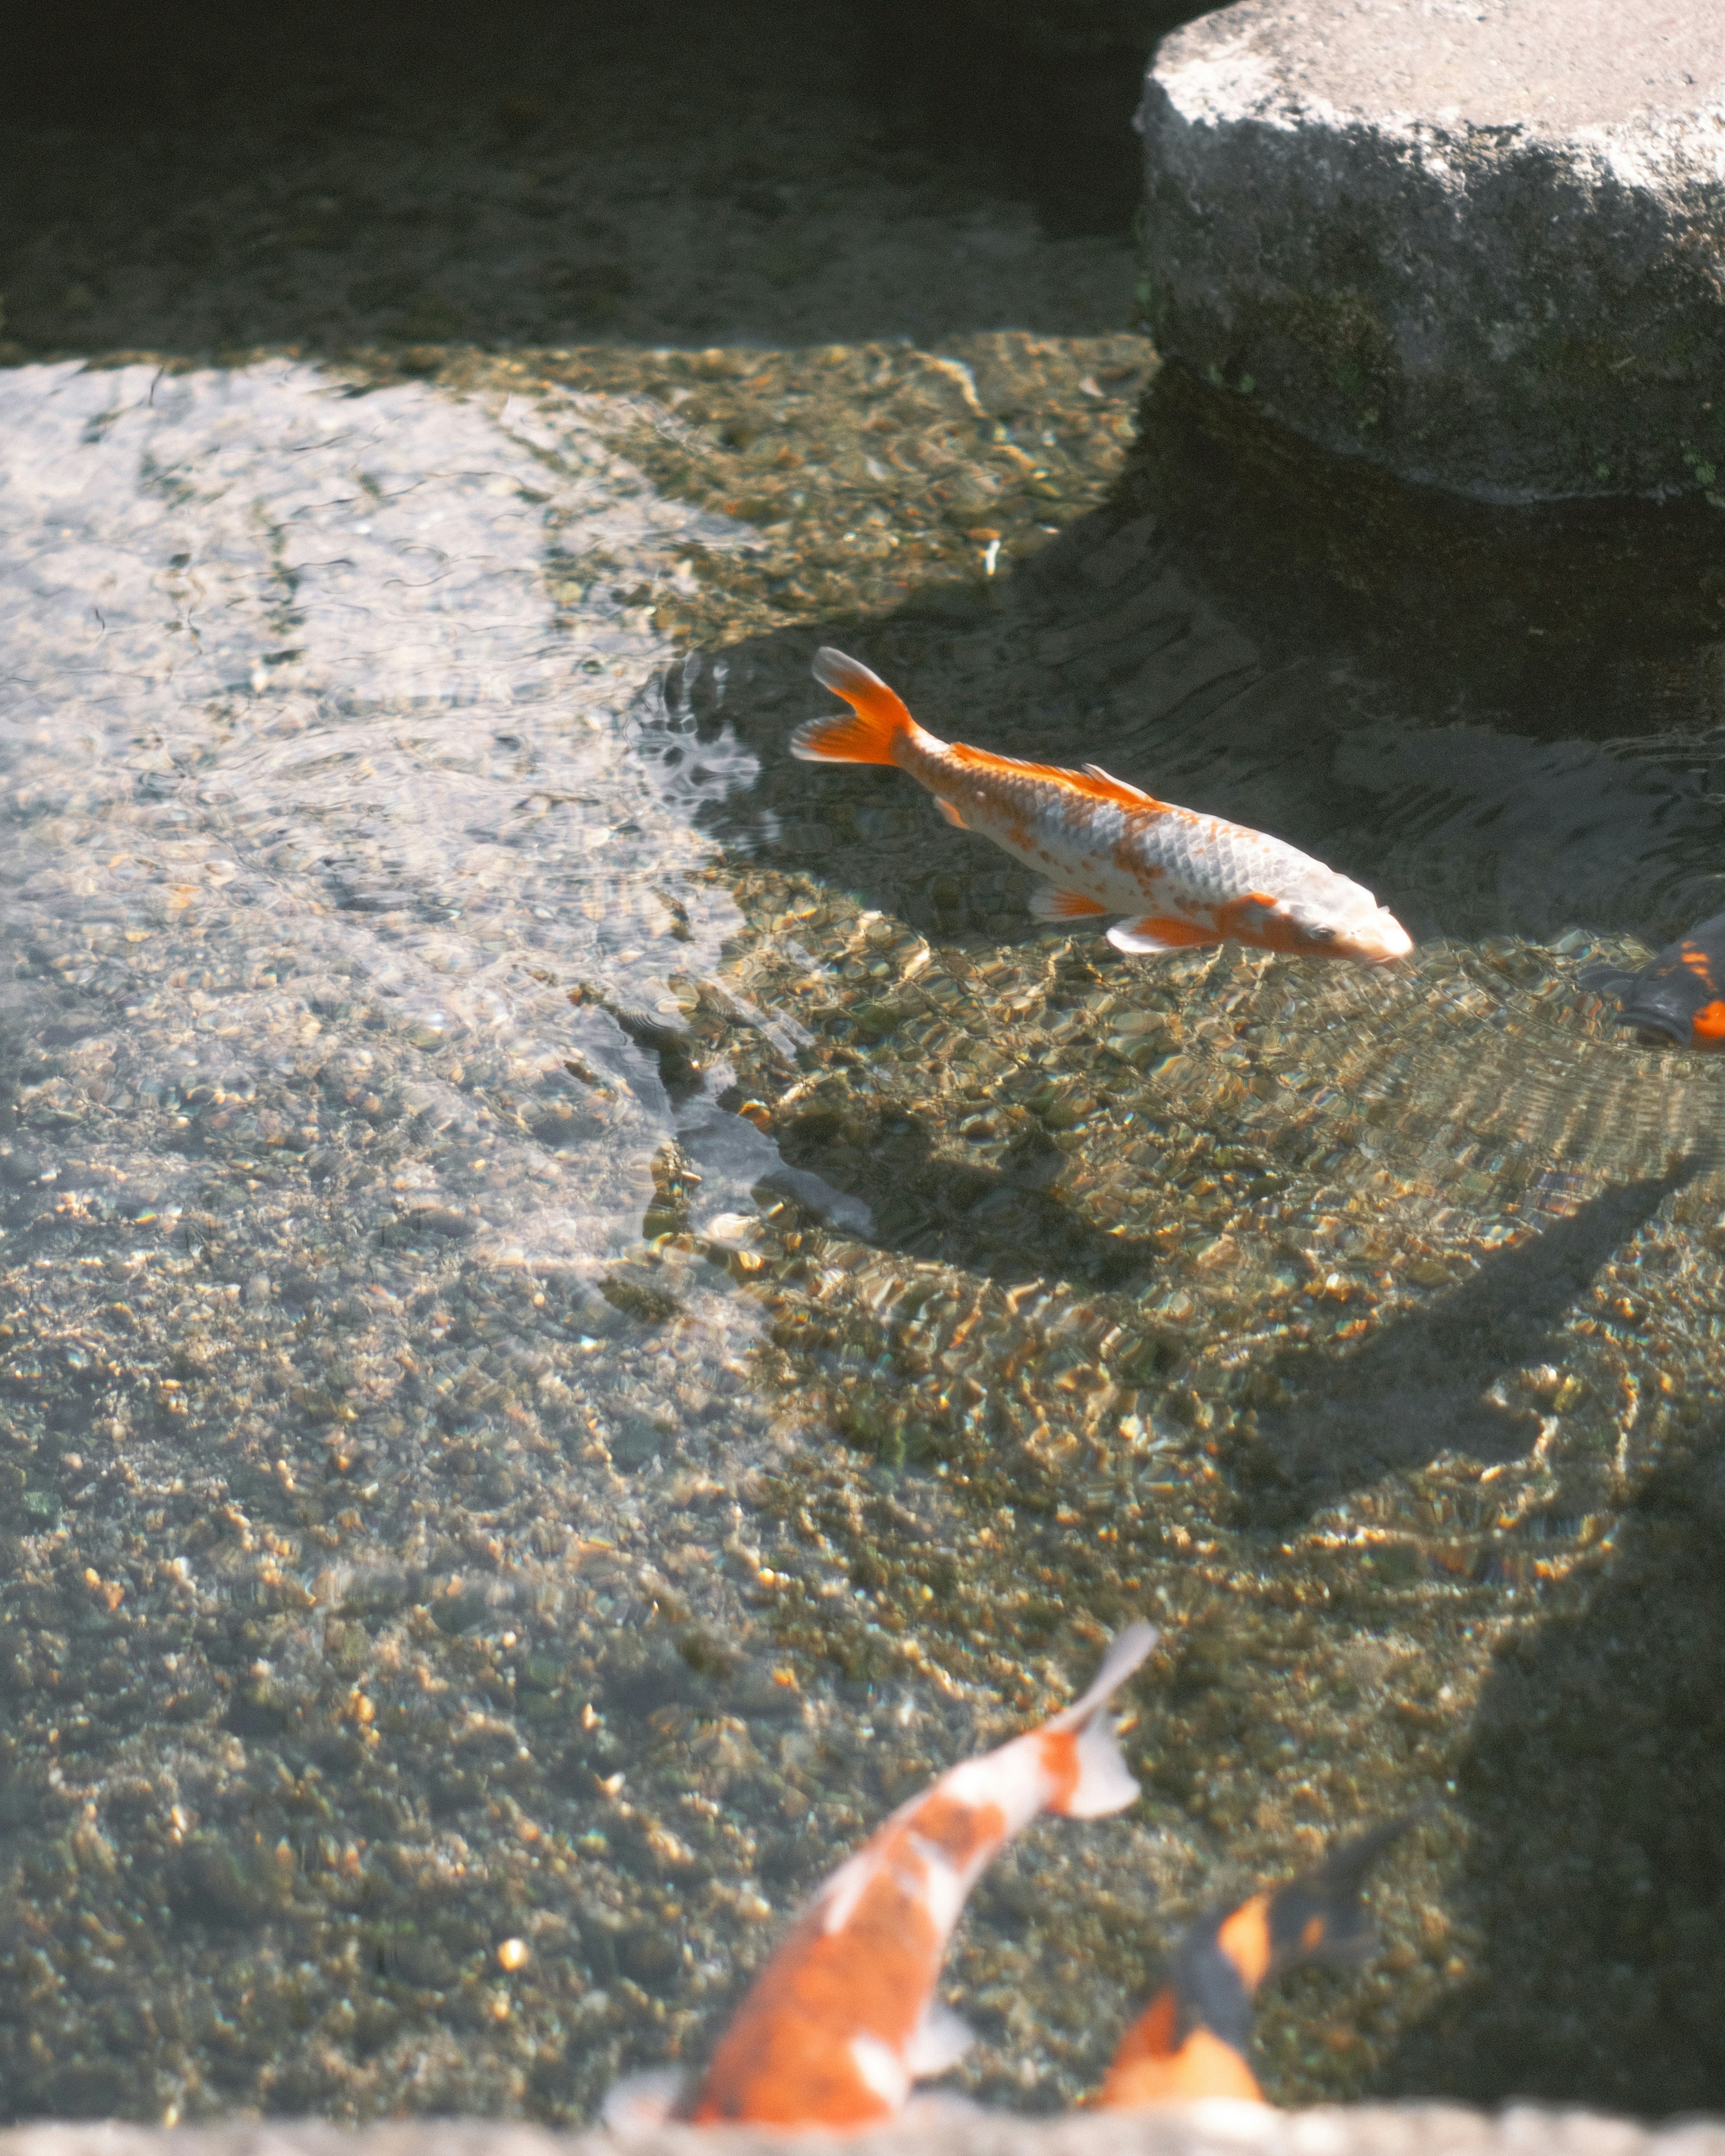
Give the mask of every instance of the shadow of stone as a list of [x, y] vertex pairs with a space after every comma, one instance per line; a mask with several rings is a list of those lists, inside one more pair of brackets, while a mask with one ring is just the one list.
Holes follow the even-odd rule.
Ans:
[[[416, 355], [457, 342], [495, 350], [598, 341], [701, 346], [739, 336], [770, 345], [995, 326], [1023, 316], [1025, 253], [1045, 254], [1028, 213], [1039, 182], [1018, 169], [988, 172], [942, 110], [951, 40], [912, 38], [885, 68], [872, 58], [875, 10], [839, 1], [738, 0], [725, 10], [665, 0], [628, 11], [521, 0], [485, 12], [387, 0], [359, 10], [326, 0], [260, 13], [179, 0], [144, 16], [87, 0], [11, 14], [13, 63], [0, 89], [12, 158], [0, 215], [1, 357], [136, 352], [193, 358], [287, 346], [308, 357], [380, 348], [426, 372]], [[1087, 116], [1083, 141], [1057, 144], [1058, 119], [1045, 120], [1039, 171], [1086, 207], [1086, 171], [1104, 174], [1101, 226], [1117, 237], [1106, 328], [1127, 305], [1125, 237], [1137, 190], [1136, 65], [1123, 49], [1109, 74], [1112, 93], [1091, 111], [1076, 81], [1064, 109]], [[801, 290], [884, 236], [891, 252], [798, 335]], [[917, 275], [904, 275], [903, 244], [931, 209], [953, 237]], [[1057, 330], [1070, 278], [1057, 259], [1038, 326]], [[1004, 243], [964, 251], [978, 209], [1005, 223]], [[680, 196], [698, 221], [700, 241], [679, 264]], [[976, 299], [954, 301], [954, 252], [967, 260]], [[858, 204], [871, 187], [895, 208], [873, 215]], [[830, 234], [834, 201], [850, 220], [842, 244]]]
[[1490, 2102], [1531, 2097], [1651, 2115], [1719, 2108], [1725, 2096], [1725, 1693], [1718, 1677], [1725, 1661], [1725, 1460], [1716, 1423], [1653, 1471], [1620, 1523], [1610, 1556], [1590, 1579], [1571, 1579], [1568, 1607], [1511, 1639], [1487, 1680], [1455, 1788], [1473, 1838], [1454, 1903], [1458, 1945], [1474, 1973], [1398, 2047], [1384, 2079], [1388, 2090]]
[[944, 131], [1015, 187], [1029, 191], [1045, 231], [1063, 235], [1127, 230], [1143, 195], [1142, 148], [1128, 123], [1142, 97], [1146, 63], [1158, 38], [1206, 8], [1184, 0], [1128, 0], [1127, 6], [1071, 6], [1069, 0], [1024, 0], [1006, 8], [965, 0], [875, 0], [869, 14], [869, 84], [881, 108], [901, 127]]
[[1153, 1240], [1106, 1234], [1091, 1223], [1052, 1184], [1066, 1162], [1041, 1129], [1032, 1125], [1010, 1143], [997, 1165], [969, 1164], [937, 1155], [924, 1129], [902, 1106], [880, 1109], [859, 1103], [845, 1116], [841, 1142], [833, 1111], [814, 1106], [789, 1118], [776, 1132], [785, 1159], [865, 1199], [874, 1215], [875, 1240], [916, 1257], [957, 1265], [1010, 1283], [1046, 1276], [1129, 1294], [1147, 1286], [1160, 1259]]
[[1232, 1446], [1230, 1461], [1246, 1518], [1262, 1527], [1283, 1527], [1351, 1489], [1448, 1452], [1493, 1463], [1525, 1456], [1539, 1434], [1538, 1416], [1529, 1408], [1497, 1403], [1488, 1392], [1498, 1376], [1563, 1353], [1560, 1333], [1565, 1313], [1604, 1263], [1695, 1171], [1687, 1166], [1663, 1178], [1646, 1178], [1607, 1189], [1541, 1232], [1490, 1255], [1466, 1285], [1414, 1317], [1378, 1332], [1358, 1351], [1314, 1365], [1310, 1353], [1286, 1357], [1275, 1374], [1299, 1395], [1291, 1407], [1259, 1409], [1253, 1436]]
[[1328, 454], [1265, 417], [1253, 400], [1199, 380], [1183, 366], [1166, 364], [1144, 398], [1137, 469], [1187, 567], [1252, 622], [1255, 633], [1282, 649], [1348, 653], [1363, 670], [1393, 686], [1405, 708], [1438, 720], [1461, 704], [1547, 738], [1609, 740], [1719, 723], [1718, 665], [1725, 623], [1725, 560], [1721, 560], [1717, 513], [1698, 495], [1673, 501], [1615, 497], [1501, 506], [1404, 481], [1364, 459]]

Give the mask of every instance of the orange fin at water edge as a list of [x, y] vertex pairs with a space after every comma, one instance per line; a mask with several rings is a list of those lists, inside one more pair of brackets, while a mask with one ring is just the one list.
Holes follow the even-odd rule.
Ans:
[[896, 764], [896, 746], [915, 724], [905, 704], [888, 685], [860, 662], [828, 646], [818, 651], [812, 670], [816, 679], [852, 706], [850, 713], [813, 719], [798, 726], [790, 738], [791, 752], [802, 761]]
[[1118, 924], [1106, 932], [1108, 942], [1127, 953], [1150, 954], [1213, 946], [1223, 940], [1218, 932], [1168, 916], [1148, 916], [1127, 923]]
[[1106, 915], [1109, 909], [1084, 894], [1045, 882], [1034, 890], [1028, 902], [1028, 910], [1034, 920], [1054, 922]]
[[962, 815], [957, 808], [943, 798], [935, 795], [935, 805], [944, 819], [950, 824], [961, 829], [968, 828]]

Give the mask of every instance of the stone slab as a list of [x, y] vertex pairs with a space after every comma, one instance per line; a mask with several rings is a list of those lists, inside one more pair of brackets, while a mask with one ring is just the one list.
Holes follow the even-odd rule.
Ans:
[[[966, 2108], [934, 2100], [892, 2128], [841, 2138], [846, 2156], [1725, 2156], [1725, 2120], [1687, 2118], [1655, 2128], [1588, 2111], [1525, 2106], [1492, 2114], [1456, 2105], [1418, 2104], [1320, 2107], [1295, 2112], [1221, 2100], [1142, 2112], [1077, 2113], [1042, 2119]], [[0, 2132], [0, 2156], [616, 2156], [622, 2147], [632, 2156], [783, 2156], [788, 2148], [833, 2149], [834, 2136], [793, 2136], [775, 2130], [666, 2128], [621, 2143], [603, 2133], [563, 2134], [518, 2122], [468, 2118], [400, 2120], [352, 2130], [313, 2119], [249, 2119], [167, 2129], [115, 2121], [44, 2123]]]
[[1498, 503], [1588, 495], [1725, 490], [1725, 13], [1714, 0], [1672, 0], [1641, 10], [1595, 0], [1241, 0], [1170, 34], [1156, 49], [1137, 121], [1147, 156], [1147, 315], [1163, 355], [1256, 403], [1307, 439]]

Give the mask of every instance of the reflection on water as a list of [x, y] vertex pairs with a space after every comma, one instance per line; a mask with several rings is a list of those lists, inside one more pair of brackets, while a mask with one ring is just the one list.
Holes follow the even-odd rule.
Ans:
[[[1635, 1478], [1687, 1444], [1716, 1389], [1718, 1070], [1624, 1040], [1574, 971], [1717, 907], [1712, 808], [1683, 758], [1410, 716], [1363, 664], [1258, 642], [1130, 501], [1078, 522], [1013, 578], [953, 586], [839, 633], [948, 737], [1083, 762], [1283, 834], [1371, 885], [1422, 939], [1408, 966], [1373, 973], [1221, 951], [1142, 963], [1028, 921], [1025, 875], [887, 772], [808, 770], [782, 752], [835, 609], [773, 628], [725, 614], [771, 535], [660, 496], [614, 448], [620, 407], [546, 383], [377, 391], [280, 365], [226, 374], [21, 369], [3, 382], [5, 1139], [0, 1828], [21, 1993], [0, 2040], [18, 2109], [501, 2108], [585, 2116], [618, 2066], [700, 2051], [784, 1911], [880, 1807], [1065, 1691], [1104, 1630], [1141, 1610], [1168, 1628], [1127, 1746], [1150, 1785], [1129, 1820], [1030, 1835], [983, 1892], [952, 1969], [983, 2041], [967, 2072], [994, 2100], [1051, 2107], [1094, 2080], [1122, 2017], [1192, 1907], [1421, 1794], [1449, 1799], [1384, 1881], [1390, 1960], [1363, 1983], [1313, 1976], [1265, 2020], [1267, 2081], [1281, 2094], [1346, 2093], [1387, 2072], [1404, 2034], [1490, 1965], [1455, 1881], [1467, 1716], [1492, 1658], [1606, 1565]], [[995, 465], [1039, 419], [942, 360]], [[677, 650], [654, 622], [704, 618], [708, 649]]]

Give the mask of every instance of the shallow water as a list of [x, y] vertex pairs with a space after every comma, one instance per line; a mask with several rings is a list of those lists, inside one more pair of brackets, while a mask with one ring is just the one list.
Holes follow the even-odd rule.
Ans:
[[[1127, 1740], [1147, 1797], [1126, 1820], [1033, 1833], [988, 1884], [951, 1966], [952, 1998], [983, 2034], [964, 2076], [993, 2101], [1051, 2107], [1088, 2086], [1190, 1909], [1390, 1808], [1438, 1801], [1373, 1897], [1391, 1950], [1367, 1978], [1306, 1977], [1265, 2018], [1266, 2077], [1281, 2096], [1554, 2087], [1653, 2107], [1707, 2099], [1702, 2035], [1651, 2071], [1549, 1979], [1507, 2065], [1491, 2032], [1535, 1955], [1709, 1987], [1710, 1941], [1672, 1927], [1697, 1872], [1632, 1811], [1575, 1861], [1650, 1851], [1640, 1928], [1588, 1932], [1562, 1839], [1618, 1770], [1578, 1743], [1550, 1820], [1491, 1751], [1504, 1686], [1540, 1652], [1559, 1658], [1529, 1719], [1591, 1726], [1656, 1694], [1641, 1655], [1572, 1712], [1558, 1641], [1671, 1554], [1636, 1523], [1717, 1412], [1719, 1070], [1624, 1040], [1574, 978], [1587, 956], [1648, 947], [1719, 901], [1705, 747], [1532, 739], [1457, 689], [1450, 723], [1347, 650], [1290, 653], [1221, 603], [1117, 473], [1137, 377], [1096, 346], [996, 339], [932, 358], [899, 348], [591, 363], [379, 388], [279, 362], [230, 372], [25, 367], [3, 377], [4, 903], [6, 1565], [0, 1833], [15, 1993], [0, 2035], [15, 2110], [511, 2109], [586, 2117], [618, 2068], [701, 2053], [776, 1922], [887, 1802], [1064, 1697], [1128, 1614], [1167, 1627]], [[812, 770], [783, 755], [822, 640], [857, 649], [948, 736], [1111, 768], [1166, 795], [1274, 829], [1371, 885], [1420, 940], [1409, 965], [1372, 973], [1224, 952], [1147, 963], [1029, 922], [1024, 875], [889, 773]], [[1655, 1807], [1665, 1825], [1707, 1817], [1712, 1770], [1689, 1753]], [[716, 447], [700, 379], [759, 412]]]

